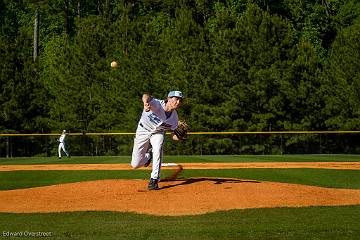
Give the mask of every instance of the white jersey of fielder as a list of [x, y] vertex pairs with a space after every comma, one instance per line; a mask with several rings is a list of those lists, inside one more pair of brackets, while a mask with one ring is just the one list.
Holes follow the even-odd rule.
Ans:
[[161, 100], [154, 98], [149, 102], [151, 111], [143, 111], [140, 119], [139, 124], [137, 131], [140, 132], [144, 131], [149, 132], [155, 133], [160, 132], [164, 132], [168, 130], [172, 131], [176, 129], [178, 125], [178, 115], [175, 109], [170, 113], [166, 113], [164, 109], [165, 107], [165, 100]]
[[64, 138], [65, 140], [66, 134], [64, 133], [62, 134], [61, 135], [59, 139], [59, 141], [60, 143], [64, 143]]

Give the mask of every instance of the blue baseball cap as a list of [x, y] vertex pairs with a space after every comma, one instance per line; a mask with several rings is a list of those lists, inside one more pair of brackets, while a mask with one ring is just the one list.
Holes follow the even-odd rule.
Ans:
[[178, 97], [183, 99], [184, 97], [183, 93], [180, 91], [170, 91], [168, 95], [168, 97]]

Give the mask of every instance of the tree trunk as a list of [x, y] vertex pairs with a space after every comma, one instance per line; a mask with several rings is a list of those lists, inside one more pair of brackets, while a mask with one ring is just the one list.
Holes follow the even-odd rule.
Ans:
[[70, 26], [69, 11], [69, 4], [68, 0], [65, 0], [64, 3], [65, 20], [65, 31], [67, 36], [70, 37]]
[[33, 61], [36, 62], [38, 58], [38, 48], [39, 42], [38, 44], [39, 36], [39, 8], [37, 8], [35, 12], [34, 30], [34, 38], [33, 55]]
[[77, 3], [77, 12], [78, 18], [81, 18], [81, 0], [78, 0]]
[[330, 15], [330, 7], [326, 0], [322, 0], [322, 4], [325, 8], [326, 14], [329, 15]]

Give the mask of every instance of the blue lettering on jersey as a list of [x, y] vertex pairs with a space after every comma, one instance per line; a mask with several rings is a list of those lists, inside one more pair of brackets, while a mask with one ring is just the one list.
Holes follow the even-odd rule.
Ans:
[[162, 120], [153, 113], [149, 114], [151, 115], [148, 115], [150, 121], [157, 125], [157, 123], [158, 125], [161, 121]]

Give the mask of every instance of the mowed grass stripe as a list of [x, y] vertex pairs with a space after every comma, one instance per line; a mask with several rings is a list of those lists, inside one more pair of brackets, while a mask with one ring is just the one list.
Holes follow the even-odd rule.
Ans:
[[184, 239], [236, 240], [241, 239], [287, 239], [296, 240], [335, 239], [350, 240], [357, 239], [360, 234], [360, 206], [343, 206], [339, 207], [314, 207], [234, 210], [193, 216], [169, 217], [161, 217], [128, 213], [108, 212], [85, 212], [38, 214], [22, 214], [0, 213], [0, 233], [28, 231], [38, 231], [51, 232], [51, 239], [125, 239], [129, 240], [156, 239], [173, 239], [177, 240]]
[[[332, 154], [309, 154], [307, 155], [181, 155], [177, 156], [165, 155], [164, 162], [187, 163], [200, 163], [207, 162], [211, 163], [224, 162], [360, 162], [360, 155]], [[89, 156], [74, 156], [72, 157], [59, 159], [55, 157], [42, 157], [20, 158], [0, 158], [0, 165], [35, 164], [108, 164], [125, 163], [130, 164], [131, 158], [130, 156], [99, 156], [95, 157]]]
[[[261, 181], [270, 181], [287, 183], [291, 183], [334, 188], [360, 189], [360, 171], [354, 170], [313, 169], [227, 169], [189, 170], [185, 169], [179, 176], [179, 178], [204, 177], [229, 178], [246, 179]], [[22, 171], [0, 172], [0, 190], [6, 190], [35, 187], [65, 183], [109, 179], [148, 179], [150, 175], [150, 169], [145, 171], [126, 170], [120, 171], [111, 170], [101, 171], [96, 170], [76, 171]], [[175, 170], [162, 170], [162, 177], [168, 176]]]

